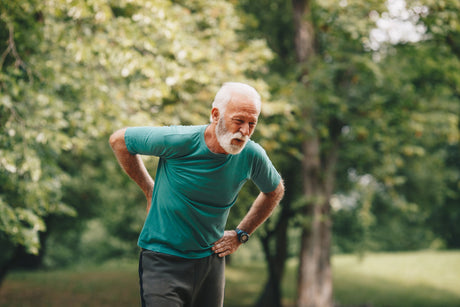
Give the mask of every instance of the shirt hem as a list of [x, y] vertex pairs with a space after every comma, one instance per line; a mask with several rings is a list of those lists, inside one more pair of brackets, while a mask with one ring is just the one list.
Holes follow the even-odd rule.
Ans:
[[208, 257], [214, 253], [210, 250], [207, 250], [199, 253], [195, 252], [194, 251], [192, 255], [190, 252], [185, 252], [177, 251], [172, 249], [156, 246], [145, 245], [138, 242], [138, 246], [141, 248], [155, 252], [166, 254], [179, 257], [181, 258], [190, 259], [199, 259]]

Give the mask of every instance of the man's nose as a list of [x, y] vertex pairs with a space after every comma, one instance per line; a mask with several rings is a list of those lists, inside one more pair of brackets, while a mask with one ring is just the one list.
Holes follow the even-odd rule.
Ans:
[[250, 132], [250, 130], [249, 123], [244, 123], [240, 128], [240, 132], [245, 136], [249, 136]]

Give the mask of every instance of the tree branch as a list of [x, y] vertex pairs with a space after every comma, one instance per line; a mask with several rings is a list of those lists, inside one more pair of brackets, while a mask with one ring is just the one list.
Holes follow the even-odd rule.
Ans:
[[17, 68], [22, 67], [26, 72], [31, 82], [33, 81], [32, 76], [32, 75], [26, 64], [21, 58], [17, 50], [14, 39], [14, 29], [13, 25], [9, 22], [6, 21], [9, 33], [9, 37], [7, 42], [8, 46], [2, 54], [1, 58], [0, 59], [0, 70], [4, 69], [3, 68], [3, 65], [5, 61], [7, 56], [11, 53], [15, 60], [15, 67]]

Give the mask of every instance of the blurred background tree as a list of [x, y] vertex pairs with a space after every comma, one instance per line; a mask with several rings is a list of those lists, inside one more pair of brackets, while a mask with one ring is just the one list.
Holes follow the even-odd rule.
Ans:
[[[444, 246], [447, 242], [439, 233], [440, 225], [457, 218], [458, 209], [440, 210], [453, 196], [458, 203], [458, 165], [453, 167], [450, 156], [458, 154], [458, 58], [451, 48], [442, 47], [456, 41], [459, 24], [451, 18], [458, 7], [452, 0], [441, 4], [398, 1], [374, 1], [293, 1], [292, 5], [283, 1], [242, 1], [244, 9], [252, 13], [251, 34], [265, 37], [277, 55], [271, 67], [271, 75], [267, 80], [272, 86], [273, 96], [289, 102], [295, 115], [294, 120], [288, 116], [275, 140], [283, 141], [284, 159], [292, 167], [283, 166], [283, 170], [294, 169], [298, 174], [294, 177], [287, 176], [287, 197], [278, 216], [277, 228], [270, 228], [265, 239], [272, 241], [268, 257], [271, 274], [258, 306], [280, 306], [279, 287], [286, 253], [282, 251], [287, 230], [283, 219], [290, 219], [293, 225], [304, 229], [303, 247], [294, 241], [293, 250], [305, 249], [306, 267], [300, 266], [299, 276], [308, 282], [299, 281], [299, 294], [303, 290], [305, 300], [313, 300], [312, 305], [323, 306], [332, 304], [332, 292], [324, 290], [331, 287], [329, 231], [333, 230], [332, 247], [335, 252], [405, 250]], [[442, 29], [436, 38], [431, 31], [430, 18]], [[295, 34], [308, 38], [299, 45]], [[304, 164], [304, 178], [298, 173]], [[442, 217], [434, 212], [450, 212]], [[310, 305], [300, 300], [297, 306]], [[400, 33], [408, 27], [410, 32]], [[299, 188], [299, 181], [306, 189]], [[435, 51], [441, 47], [444, 52]]]

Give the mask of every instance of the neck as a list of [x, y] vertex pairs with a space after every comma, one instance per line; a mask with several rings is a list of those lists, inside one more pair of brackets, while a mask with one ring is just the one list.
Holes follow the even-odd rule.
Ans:
[[215, 133], [216, 126], [216, 122], [214, 121], [206, 128], [204, 138], [205, 136], [205, 142], [209, 150], [214, 153], [223, 154], [227, 154], [227, 153], [220, 145], [217, 139], [216, 132]]

